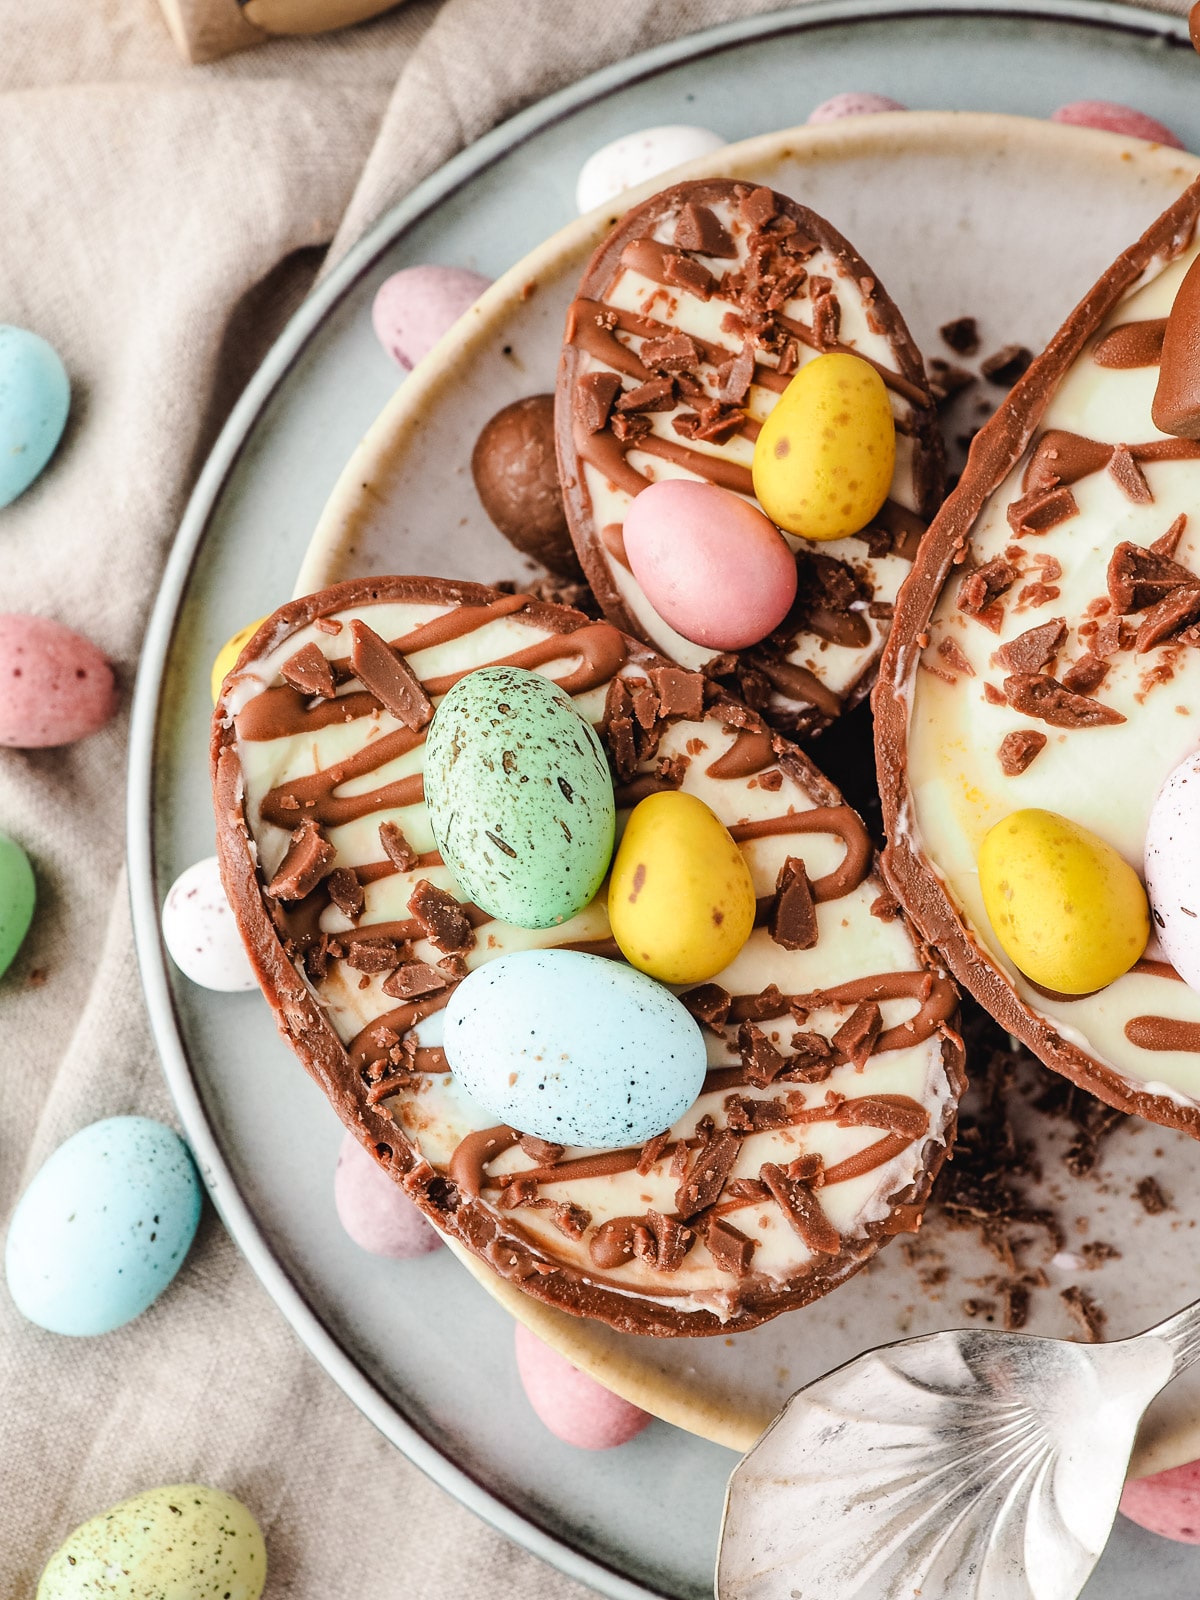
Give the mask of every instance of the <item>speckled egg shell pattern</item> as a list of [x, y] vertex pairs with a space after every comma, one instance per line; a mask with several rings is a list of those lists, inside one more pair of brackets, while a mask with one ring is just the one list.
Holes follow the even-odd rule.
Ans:
[[628, 506], [648, 482], [674, 477], [711, 481], [754, 502], [751, 470], [756, 436], [797, 370], [828, 350], [851, 351], [877, 368], [887, 386], [898, 439], [891, 493], [878, 515], [854, 536], [818, 544], [784, 534], [798, 561], [798, 597], [790, 615], [766, 640], [733, 656], [723, 680], [778, 727], [801, 731], [823, 727], [869, 691], [897, 593], [942, 492], [942, 446], [920, 354], [877, 276], [825, 219], [766, 188], [714, 180], [676, 185], [631, 210], [591, 258], [569, 314], [557, 390], [558, 451], [568, 518], [581, 563], [599, 603], [614, 623], [690, 669], [714, 660], [718, 651], [689, 641], [657, 615], [629, 567], [621, 534]]
[[1070, 998], [1035, 988], [1000, 950], [982, 903], [977, 858], [981, 840], [1004, 816], [1024, 808], [1042, 808], [1091, 830], [1141, 875], [1149, 817], [1161, 785], [1200, 742], [1200, 652], [1193, 643], [1200, 601], [1200, 441], [1164, 435], [1151, 421], [1166, 324], [1183, 278], [1200, 255], [1198, 182], [1092, 288], [975, 441], [964, 478], [935, 521], [902, 596], [874, 700], [877, 749], [889, 847], [884, 865], [908, 912], [990, 1012], [1052, 1067], [1112, 1104], [1200, 1136], [1200, 993], [1181, 981], [1153, 944], [1130, 971], [1094, 994]]
[[609, 769], [598, 737], [566, 696], [545, 678], [526, 669], [496, 668], [475, 672], [460, 680], [444, 698], [426, 736], [426, 797], [436, 841], [461, 887], [490, 914], [532, 928], [556, 925], [585, 906], [594, 897], [606, 873], [613, 848], [615, 818]]
[[[962, 1078], [953, 986], [930, 964], [874, 875], [863, 823], [804, 757], [739, 704], [716, 698], [701, 676], [671, 667], [604, 621], [472, 584], [405, 578], [354, 581], [286, 606], [260, 629], [214, 715], [214, 790], [223, 878], [261, 982], [287, 1038], [349, 1126], [442, 1229], [532, 1295], [634, 1332], [704, 1334], [747, 1327], [826, 1292], [860, 1266], [889, 1234], [913, 1225], [950, 1137]], [[350, 675], [350, 622], [363, 620], [404, 658], [435, 704], [469, 671], [498, 664], [525, 666], [553, 678], [598, 731], [614, 772], [619, 826], [643, 795], [674, 785], [701, 798], [731, 830], [753, 875], [761, 922], [730, 966], [684, 1000], [704, 1026], [709, 1071], [695, 1104], [644, 1148], [564, 1150], [493, 1121], [456, 1084], [440, 1047], [445, 1004], [461, 975], [507, 952], [564, 947], [616, 958], [603, 894], [561, 927], [530, 931], [495, 921], [469, 902], [437, 854], [423, 793], [424, 733], [397, 720]], [[328, 659], [337, 697], [311, 697], [286, 683], [283, 668], [313, 647]], [[594, 1031], [604, 1019], [585, 1013], [576, 1025]]]

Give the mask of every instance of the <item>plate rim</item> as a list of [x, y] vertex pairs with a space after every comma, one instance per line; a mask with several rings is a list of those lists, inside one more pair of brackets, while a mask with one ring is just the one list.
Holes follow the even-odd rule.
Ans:
[[936, 6], [895, 0], [810, 0], [803, 6], [733, 21], [668, 41], [582, 78], [504, 121], [444, 164], [380, 216], [312, 291], [275, 341], [228, 416], [194, 485], [167, 556], [145, 632], [131, 702], [126, 779], [126, 862], [135, 951], [152, 1034], [169, 1092], [212, 1202], [232, 1239], [295, 1335], [354, 1405], [420, 1470], [488, 1524], [558, 1570], [614, 1600], [672, 1600], [666, 1592], [630, 1578], [515, 1508], [440, 1450], [389, 1400], [310, 1306], [275, 1254], [236, 1184], [200, 1095], [171, 995], [168, 958], [161, 940], [155, 866], [154, 771], [164, 672], [196, 562], [223, 494], [258, 424], [283, 382], [336, 307], [404, 233], [464, 184], [535, 134], [596, 101], [672, 67], [754, 41], [842, 24], [923, 16], [1023, 17], [1086, 25], [1186, 44], [1187, 19], [1170, 13], [1147, 12], [1112, 0], [1008, 0], [1005, 4], [950, 0]]

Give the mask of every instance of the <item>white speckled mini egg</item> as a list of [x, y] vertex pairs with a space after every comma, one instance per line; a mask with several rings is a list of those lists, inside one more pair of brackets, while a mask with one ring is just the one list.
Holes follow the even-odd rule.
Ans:
[[554, 1143], [616, 1149], [641, 1142], [668, 1128], [698, 1098], [706, 1071], [706, 1048], [699, 1025], [670, 990], [627, 965], [583, 952], [554, 949], [513, 952], [476, 969], [455, 989], [445, 1010], [443, 1045], [450, 1068], [465, 1091], [499, 1121]]
[[49, 1561], [38, 1584], [37, 1600], [188, 1600], [258, 1600], [265, 1584], [267, 1556], [262, 1534], [255, 1518], [241, 1502], [225, 1493], [195, 1483], [154, 1488], [125, 1501], [76, 1528]]
[[472, 671], [456, 683], [439, 705], [426, 740], [425, 797], [435, 838], [444, 861], [469, 898], [492, 916], [524, 928], [550, 927], [565, 921], [593, 900], [608, 868], [615, 840], [615, 801], [607, 760], [595, 731], [560, 688], [542, 675], [513, 666]]
[[253, 990], [257, 982], [221, 881], [217, 858], [213, 856], [194, 863], [177, 878], [165, 898], [162, 913], [162, 933], [173, 962], [194, 983], [212, 990], [230, 992]]
[[194, 1237], [201, 1212], [200, 1183], [187, 1146], [172, 1129], [144, 1117], [114, 1117], [91, 1124], [70, 1137], [49, 1156], [21, 1196], [9, 1225], [5, 1261], [8, 1288], [18, 1309], [30, 1321], [50, 1331], [75, 1337], [107, 1333], [138, 1316], [163, 1292], [181, 1266]]
[[1158, 793], [1148, 819], [1145, 843], [1145, 880], [1154, 926], [1161, 946], [1172, 966], [1190, 986], [1200, 991], [1200, 751], [1176, 766]]
[[710, 129], [689, 125], [663, 125], [640, 130], [620, 137], [594, 152], [581, 168], [577, 182], [576, 201], [579, 212], [583, 214], [614, 199], [625, 191], [682, 164], [713, 153], [728, 142]]

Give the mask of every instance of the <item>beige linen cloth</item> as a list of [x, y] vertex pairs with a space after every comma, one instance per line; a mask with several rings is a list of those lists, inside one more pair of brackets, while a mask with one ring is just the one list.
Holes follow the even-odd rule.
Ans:
[[[31, 492], [0, 516], [0, 610], [46, 613], [88, 633], [118, 666], [126, 700], [159, 574], [197, 469], [238, 392], [332, 245], [339, 253], [394, 199], [502, 117], [585, 73], [656, 42], [744, 12], [774, 9], [768, 0], [423, 0], [337, 37], [275, 42], [207, 68], [179, 63], [153, 0], [0, 0], [0, 320], [36, 328], [63, 353], [74, 388], [71, 422], [55, 462]], [[129, 1327], [96, 1341], [58, 1338], [23, 1323], [0, 1284], [0, 1597], [27, 1600], [44, 1561], [74, 1524], [139, 1490], [175, 1480], [204, 1481], [244, 1497], [264, 1525], [271, 1561], [267, 1595], [313, 1600], [425, 1600], [485, 1593], [493, 1600], [582, 1600], [584, 1590], [504, 1541], [430, 1484], [375, 1432], [301, 1348], [209, 1210], [188, 1263], [164, 1299]], [[63, 751], [0, 751], [0, 827], [23, 842], [35, 862], [40, 900], [33, 931], [0, 990], [0, 1227], [34, 1170], [67, 1135], [100, 1116], [136, 1112], [175, 1121], [148, 1033], [132, 949], [123, 866], [124, 714], [101, 734]]]

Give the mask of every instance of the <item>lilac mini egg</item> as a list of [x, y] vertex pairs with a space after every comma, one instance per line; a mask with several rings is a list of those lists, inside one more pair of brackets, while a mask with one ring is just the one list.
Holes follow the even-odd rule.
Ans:
[[1100, 100], [1081, 100], [1063, 105], [1051, 113], [1049, 120], [1060, 124], [1088, 127], [1128, 137], [1133, 137], [1183, 150], [1183, 143], [1173, 131], [1147, 114], [1122, 104]]
[[813, 109], [805, 121], [810, 125], [820, 125], [851, 117], [908, 110], [907, 106], [884, 95], [866, 91], [847, 91], [833, 96]]
[[757, 643], [782, 622], [795, 598], [797, 583], [796, 561], [783, 535], [762, 511], [729, 490], [686, 479], [665, 479], [644, 489], [630, 505], [623, 528], [624, 549], [634, 576], [657, 613], [685, 639], [715, 650], [740, 650]]
[[397, 364], [408, 370], [415, 366], [488, 288], [491, 280], [469, 269], [429, 264], [410, 267], [394, 273], [383, 282], [376, 293], [372, 308], [372, 324], [382, 346]]
[[642, 1432], [651, 1421], [651, 1415], [602, 1386], [542, 1341], [520, 1322], [515, 1326], [515, 1349], [519, 1375], [526, 1395], [538, 1418], [552, 1434], [563, 1442], [584, 1450], [604, 1450], [625, 1444]]
[[29, 749], [67, 745], [98, 731], [109, 721], [117, 708], [118, 696], [113, 669], [91, 640], [48, 618], [23, 614], [0, 614], [0, 745]]
[[340, 1223], [354, 1243], [371, 1254], [398, 1260], [411, 1259], [436, 1251], [444, 1241], [400, 1187], [349, 1131], [345, 1133], [340, 1147], [334, 1177], [334, 1200]]

